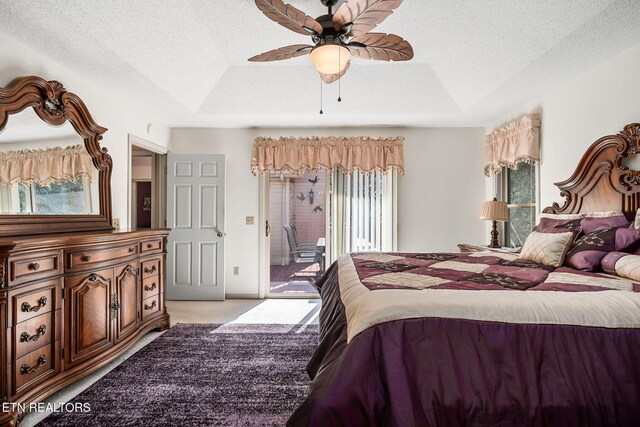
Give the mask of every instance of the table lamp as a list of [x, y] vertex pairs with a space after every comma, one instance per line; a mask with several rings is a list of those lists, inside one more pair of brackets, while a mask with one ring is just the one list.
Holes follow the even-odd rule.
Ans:
[[497, 221], [508, 221], [508, 207], [506, 202], [498, 201], [496, 197], [492, 200], [483, 202], [481, 209], [480, 219], [492, 221], [491, 241], [488, 247], [491, 248], [499, 248], [501, 247], [498, 241]]

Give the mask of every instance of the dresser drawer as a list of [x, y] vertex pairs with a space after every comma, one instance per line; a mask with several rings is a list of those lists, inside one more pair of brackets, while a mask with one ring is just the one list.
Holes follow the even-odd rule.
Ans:
[[15, 257], [9, 260], [10, 270], [10, 283], [17, 284], [45, 277], [50, 277], [62, 273], [61, 252], [55, 252], [37, 253]]
[[55, 346], [51, 344], [31, 352], [17, 360], [13, 367], [14, 383], [14, 394], [19, 394], [29, 387], [34, 386], [56, 373], [56, 364], [54, 358], [55, 354], [54, 352]]
[[13, 326], [46, 313], [49, 313], [57, 308], [56, 306], [59, 304], [58, 297], [60, 291], [59, 287], [61, 279], [54, 280], [41, 283], [37, 285], [33, 286], [31, 290], [26, 290], [12, 297]]
[[138, 251], [138, 247], [137, 243], [133, 242], [129, 244], [121, 246], [100, 248], [93, 248], [75, 251], [67, 253], [67, 267], [70, 271], [79, 270], [96, 266], [102, 263], [109, 262], [116, 262], [120, 259], [128, 258], [137, 255]]
[[14, 326], [14, 346], [16, 360], [35, 350], [51, 343], [54, 337], [55, 329], [53, 322], [53, 311], [33, 318]]
[[145, 240], [140, 242], [140, 253], [155, 252], [162, 250], [162, 237], [157, 239]]
[[142, 302], [142, 320], [144, 321], [162, 312], [162, 300], [163, 294], [159, 294], [149, 298], [144, 299]]
[[147, 260], [142, 262], [142, 277], [147, 278], [152, 276], [156, 276], [160, 274], [160, 259], [153, 259]]
[[142, 300], [157, 295], [160, 291], [160, 280], [159, 276], [151, 276], [143, 279]]

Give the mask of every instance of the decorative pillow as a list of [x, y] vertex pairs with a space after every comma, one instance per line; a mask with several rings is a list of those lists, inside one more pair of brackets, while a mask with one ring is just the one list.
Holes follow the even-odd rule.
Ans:
[[640, 249], [640, 231], [632, 228], [627, 228], [621, 227], [616, 230], [615, 246], [615, 250], [621, 252], [634, 253]]
[[608, 253], [616, 249], [616, 234], [617, 228], [606, 228], [593, 231], [577, 239], [569, 251], [566, 256], [565, 265], [578, 270], [587, 271], [596, 271], [601, 269], [601, 261]]
[[572, 231], [556, 233], [546, 233], [533, 231], [528, 236], [521, 251], [519, 259], [527, 260], [550, 266], [557, 267], [561, 266], [567, 252], [571, 246], [576, 236], [576, 232]]
[[630, 227], [634, 229], [639, 230], [640, 228], [640, 209], [638, 209], [636, 213], [635, 218]]
[[580, 227], [581, 218], [567, 219], [560, 219], [544, 217], [541, 217], [539, 222], [533, 230], [533, 231], [544, 232], [548, 231], [552, 229], [575, 229]]
[[578, 224], [577, 226], [569, 225], [564, 226], [560, 225], [556, 227], [552, 228], [547, 228], [543, 230], [542, 230], [538, 232], [547, 233], [556, 233], [554, 234], [560, 233], [573, 232], [574, 234], [574, 238], [582, 234], [582, 229], [580, 225]]
[[583, 218], [586, 214], [557, 214], [541, 213], [538, 218], [543, 218], [561, 220], [565, 220], [563, 221], [570, 220], [579, 219]]
[[636, 281], [640, 281], [640, 256], [618, 252], [611, 252], [603, 259], [602, 263], [604, 271]]
[[616, 274], [615, 265], [620, 258], [630, 255], [627, 253], [619, 252], [617, 251], [608, 253], [601, 261], [602, 270], [607, 273]]
[[610, 211], [590, 212], [585, 214], [584, 217], [595, 218], [615, 217], [616, 216], [624, 216], [624, 212], [618, 210], [616, 211]]
[[614, 227], [628, 227], [629, 223], [623, 214], [618, 216], [600, 217], [586, 217], [581, 220], [580, 223], [585, 234], [588, 234], [598, 229]]

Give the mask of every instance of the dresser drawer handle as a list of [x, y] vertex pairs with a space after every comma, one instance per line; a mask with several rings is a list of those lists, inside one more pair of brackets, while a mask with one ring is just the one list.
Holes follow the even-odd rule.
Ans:
[[27, 364], [23, 364], [20, 368], [20, 372], [25, 375], [34, 373], [40, 370], [41, 367], [45, 365], [47, 360], [45, 355], [41, 355], [38, 360], [38, 364], [32, 367], [31, 367]]
[[144, 304], [144, 310], [147, 311], [155, 309], [157, 304], [155, 300], [154, 300], [151, 305]]
[[40, 268], [40, 267], [39, 263], [35, 262], [37, 263], [33, 263], [29, 264], [29, 269], [34, 271], [38, 271]]
[[151, 286], [145, 285], [144, 288], [145, 291], [152, 291], [157, 288], [157, 283], [155, 282], [153, 282]]
[[46, 331], [46, 325], [42, 324], [38, 329], [38, 331], [35, 335], [31, 336], [30, 336], [28, 332], [23, 332], [20, 337], [20, 342], [26, 342], [37, 341], [40, 337], [45, 335]]
[[47, 302], [47, 297], [43, 296], [38, 301], [38, 305], [33, 307], [27, 302], [23, 302], [21, 306], [22, 312], [38, 312], [42, 307], [46, 306]]
[[121, 306], [118, 300], [118, 294], [113, 294], [111, 297], [111, 311], [110, 318], [113, 320], [117, 318], [118, 317], [118, 313], [121, 307]]
[[154, 247], [155, 246], [151, 243], [147, 243], [147, 248], [150, 249]]
[[144, 268], [144, 273], [147, 274], [153, 273], [157, 270], [156, 265], [153, 265], [150, 269], [147, 267]]
[[128, 249], [129, 253], [134, 253], [135, 251], [135, 247], [131, 247]]
[[82, 260], [86, 262], [90, 262], [92, 258], [90, 255], [84, 255], [83, 257], [82, 255]]

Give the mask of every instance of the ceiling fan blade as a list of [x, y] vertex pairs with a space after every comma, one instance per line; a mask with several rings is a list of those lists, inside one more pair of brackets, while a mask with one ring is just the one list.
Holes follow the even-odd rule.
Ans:
[[305, 55], [309, 53], [314, 47], [310, 45], [301, 44], [296, 45], [292, 45], [283, 47], [265, 52], [248, 59], [252, 62], [264, 62], [282, 60], [289, 59]]
[[323, 30], [321, 25], [313, 18], [307, 15], [298, 9], [290, 5], [285, 4], [282, 0], [255, 0], [257, 7], [269, 18], [279, 24], [295, 32], [306, 35], [316, 33], [321, 34]]
[[414, 54], [413, 49], [409, 42], [394, 34], [374, 33], [369, 33], [354, 38], [347, 46], [349, 48], [351, 55], [359, 58], [366, 59], [389, 61], [407, 61], [413, 58]]
[[343, 76], [345, 75], [350, 66], [350, 61], [348, 61], [345, 66], [345, 67], [340, 73], [332, 74], [321, 74], [321, 77], [323, 81], [327, 84], [329, 84], [333, 83], [338, 80]]
[[346, 24], [353, 23], [351, 30], [347, 33], [351, 36], [358, 36], [369, 32], [393, 13], [393, 9], [396, 9], [402, 2], [402, 0], [348, 0], [340, 6], [333, 17], [334, 29], [339, 32]]

